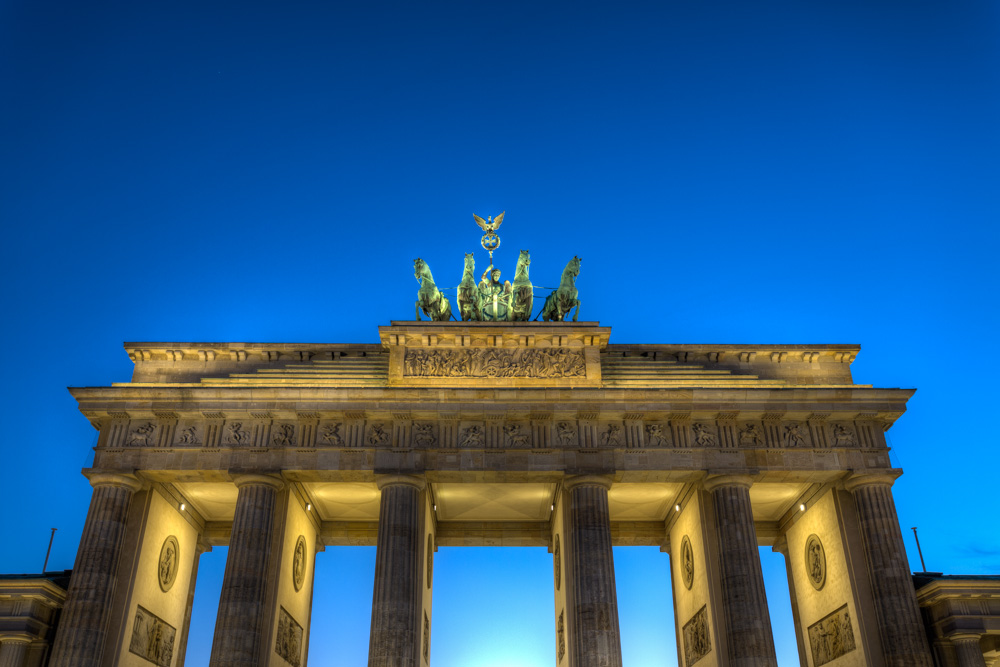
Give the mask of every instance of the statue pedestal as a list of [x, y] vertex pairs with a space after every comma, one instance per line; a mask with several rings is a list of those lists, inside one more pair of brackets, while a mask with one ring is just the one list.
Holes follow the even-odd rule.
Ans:
[[568, 388], [601, 386], [600, 352], [608, 343], [610, 329], [595, 322], [561, 323], [526, 322], [516, 323], [472, 322], [392, 322], [391, 326], [379, 328], [381, 343], [390, 352], [388, 382], [390, 386], [435, 387], [537, 387], [556, 386]]

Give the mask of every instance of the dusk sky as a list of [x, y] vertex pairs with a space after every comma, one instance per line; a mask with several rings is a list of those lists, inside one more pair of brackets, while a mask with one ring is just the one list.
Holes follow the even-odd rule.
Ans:
[[[921, 569], [910, 526], [918, 526], [929, 571], [1000, 574], [997, 404], [997, 225], [1000, 207], [1000, 4], [986, 0], [883, 0], [615, 3], [464, 2], [368, 3], [61, 2], [0, 0], [0, 194], [3, 368], [0, 573], [40, 572], [51, 527], [59, 527], [48, 570], [72, 568], [92, 489], [79, 471], [88, 466], [97, 435], [65, 388], [129, 380], [132, 366], [122, 341], [377, 342], [377, 326], [414, 316], [413, 258], [425, 258], [439, 285], [457, 285], [466, 251], [487, 266], [472, 216], [506, 212], [496, 264], [511, 279], [518, 249], [531, 249], [533, 283], [554, 286], [568, 259], [580, 255], [581, 319], [612, 327], [612, 343], [860, 343], [855, 382], [919, 390], [889, 434], [893, 464], [906, 470], [893, 489], [912, 569]], [[436, 558], [432, 656], [434, 667], [550, 667], [555, 663], [551, 559], [544, 548], [440, 548]], [[310, 665], [355, 667], [366, 663], [375, 549], [331, 548], [317, 556]], [[668, 556], [652, 547], [615, 549], [625, 666], [676, 666]], [[207, 665], [226, 548], [202, 556], [187, 666]], [[782, 556], [761, 550], [780, 665], [798, 665]]]

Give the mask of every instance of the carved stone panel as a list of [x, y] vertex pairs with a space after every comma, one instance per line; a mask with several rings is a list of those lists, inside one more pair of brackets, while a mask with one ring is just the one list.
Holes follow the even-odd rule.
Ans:
[[277, 447], [292, 447], [296, 445], [296, 429], [294, 424], [288, 423], [282, 423], [280, 424], [275, 424], [272, 430], [271, 437], [272, 444]]
[[225, 424], [223, 439], [223, 444], [232, 446], [243, 447], [250, 446], [253, 440], [250, 426], [241, 421], [229, 421]]
[[575, 421], [561, 421], [556, 424], [556, 430], [559, 446], [566, 448], [575, 448], [578, 444], [579, 440], [577, 426]]
[[403, 377], [442, 378], [582, 378], [586, 376], [586, 363], [582, 351], [563, 348], [478, 348], [474, 349], [406, 349], [403, 363]]
[[851, 426], [844, 424], [834, 424], [832, 427], [834, 441], [834, 445], [840, 447], [856, 447], [858, 444], [857, 438]]
[[621, 448], [625, 446], [625, 437], [622, 425], [621, 423], [609, 423], [601, 426], [599, 431], [600, 435], [600, 444], [602, 447], [617, 448]]
[[557, 664], [561, 663], [566, 652], [566, 639], [565, 634], [564, 611], [560, 611], [557, 626]]
[[842, 656], [856, 648], [856, 642], [850, 615], [846, 604], [807, 628], [814, 667], [819, 667], [832, 661]]
[[815, 534], [812, 534], [807, 538], [805, 550], [805, 557], [806, 571], [811, 584], [817, 590], [821, 590], [825, 584], [826, 572], [826, 564], [825, 551], [819, 537]]
[[807, 430], [803, 424], [795, 423], [785, 425], [783, 430], [784, 436], [784, 445], [790, 448], [805, 447], [809, 446]]
[[430, 637], [429, 618], [425, 610], [423, 617], [423, 627], [422, 648], [423, 662], [429, 664], [429, 651]]
[[438, 439], [435, 433], [435, 425], [432, 423], [415, 423], [413, 427], [412, 442], [414, 446], [421, 447], [433, 447], [438, 443]]
[[686, 589], [690, 590], [692, 588], [694, 575], [694, 564], [693, 549], [689, 537], [685, 535], [682, 540], [680, 552], [680, 562], [682, 581]]
[[125, 444], [126, 446], [141, 447], [153, 446], [157, 443], [155, 437], [156, 425], [150, 421], [143, 423], [133, 423], [131, 428], [128, 433]]
[[427, 540], [426, 561], [426, 586], [429, 590], [432, 586], [434, 551], [434, 537], [430, 533]]
[[319, 441], [322, 445], [326, 445], [336, 447], [340, 447], [345, 446], [344, 433], [342, 430], [343, 425], [337, 422], [323, 424], [319, 429]]
[[647, 447], [670, 447], [672, 444], [669, 426], [659, 422], [654, 422], [650, 423], [646, 423], [644, 428], [645, 432], [645, 443]]
[[683, 627], [684, 659], [686, 667], [691, 667], [712, 650], [708, 624], [707, 606], [703, 606]]
[[504, 447], [511, 448], [523, 448], [529, 446], [530, 438], [530, 430], [524, 423], [506, 423], [503, 428], [504, 438]]
[[167, 623], [141, 606], [137, 606], [129, 647], [130, 652], [160, 667], [170, 667], [173, 655], [176, 628]]
[[177, 573], [179, 560], [179, 549], [178, 542], [175, 536], [169, 535], [165, 540], [162, 546], [158, 560], [158, 579], [160, 587], [163, 592], [169, 591], [175, 581]]
[[390, 431], [391, 428], [381, 423], [373, 423], [368, 427], [365, 440], [366, 446], [373, 447], [388, 446], [391, 440]]
[[561, 584], [561, 558], [560, 537], [557, 533], [554, 538], [553, 559], [554, 581], [556, 591], [560, 590]]
[[764, 435], [760, 425], [754, 422], [742, 424], [739, 431], [739, 447], [757, 448], [763, 447], [765, 443]]
[[191, 425], [180, 429], [177, 431], [176, 442], [177, 444], [188, 445], [199, 445], [203, 443], [200, 436], [198, 427], [195, 425]]
[[485, 436], [484, 427], [479, 424], [470, 424], [472, 425], [463, 426], [460, 430], [459, 447], [476, 449], [485, 447]]
[[691, 426], [694, 437], [695, 446], [702, 447], [715, 447], [719, 444], [715, 425], [707, 423], [695, 423]]
[[297, 540], [294, 552], [292, 566], [292, 576], [294, 589], [297, 593], [302, 587], [304, 582], [307, 565], [306, 552], [306, 542], [304, 536], [300, 535]]
[[297, 623], [283, 607], [279, 607], [278, 629], [276, 635], [275, 652], [283, 659], [294, 667], [300, 667], [301, 660], [303, 633], [302, 626]]

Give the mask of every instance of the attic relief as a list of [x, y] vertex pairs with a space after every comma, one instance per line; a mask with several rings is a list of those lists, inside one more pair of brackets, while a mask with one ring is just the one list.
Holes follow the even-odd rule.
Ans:
[[480, 349], [441, 349], [437, 350], [407, 349], [404, 360], [404, 376], [415, 377], [494, 377], [557, 378], [586, 376], [586, 365], [582, 351], [575, 351], [562, 348], [527, 348], [507, 349], [484, 348]]

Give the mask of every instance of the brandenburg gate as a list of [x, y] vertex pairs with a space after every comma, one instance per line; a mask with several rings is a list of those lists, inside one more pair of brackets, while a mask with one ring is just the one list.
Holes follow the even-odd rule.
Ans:
[[200, 554], [217, 545], [229, 545], [210, 663], [211, 667], [301, 667], [307, 664], [315, 553], [339, 545], [376, 545], [369, 667], [429, 667], [434, 553], [441, 546], [546, 546], [552, 554], [556, 667], [620, 667], [622, 663], [612, 546], [649, 544], [669, 553], [679, 664], [685, 667], [774, 667], [776, 660], [758, 548], [767, 545], [785, 556], [800, 663], [810, 667], [932, 667], [890, 487], [902, 471], [892, 468], [884, 434], [904, 411], [912, 391], [854, 384], [850, 368], [859, 348], [851, 345], [678, 345], [609, 343], [611, 328], [578, 320], [580, 258], [572, 258], [534, 321], [529, 251], [521, 250], [513, 282], [501, 283], [492, 259], [503, 216], [476, 218], [491, 262], [476, 284], [469, 253], [453, 311], [422, 259], [415, 259], [416, 319], [379, 327], [379, 344], [128, 343], [126, 349], [135, 366], [131, 382], [70, 390], [99, 434], [93, 467], [83, 472], [95, 488], [49, 664], [59, 667], [179, 667], [183, 664]]
[[591, 322], [406, 321], [379, 328], [380, 344], [127, 343], [135, 368], [131, 382], [70, 390], [100, 435], [88, 477], [94, 489], [51, 665], [182, 665], [200, 554], [218, 544], [229, 548], [211, 659], [211, 665], [306, 665], [310, 629], [315, 553], [340, 545], [377, 545], [369, 665], [417, 667], [431, 665], [433, 558], [438, 546], [547, 546], [552, 554], [556, 667], [621, 666], [621, 657], [612, 546], [654, 545], [669, 553], [679, 664], [751, 666], [777, 663], [757, 547], [764, 544], [785, 555], [801, 665], [931, 666], [891, 492], [900, 471], [891, 467], [884, 433], [903, 412], [912, 391], [854, 384], [850, 368], [859, 348], [851, 345], [650, 345], [609, 343], [610, 329]]

